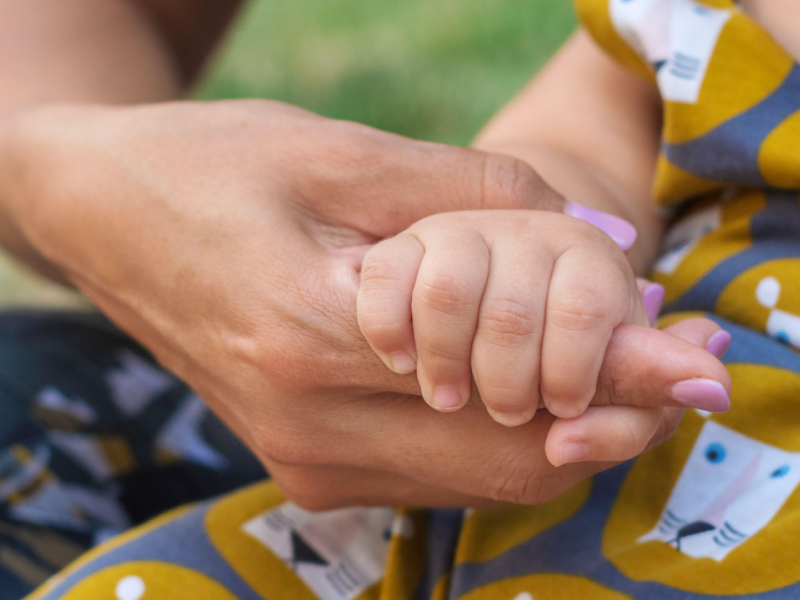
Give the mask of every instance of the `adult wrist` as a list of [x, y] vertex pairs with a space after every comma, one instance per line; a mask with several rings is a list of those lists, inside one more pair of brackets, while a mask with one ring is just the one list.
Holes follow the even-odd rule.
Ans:
[[25, 179], [29, 177], [32, 169], [29, 163], [36, 154], [25, 150], [25, 131], [28, 124], [30, 110], [26, 110], [0, 115], [0, 245], [13, 255], [35, 271], [44, 276], [63, 285], [71, 285], [61, 269], [52, 262], [46, 259], [32, 240], [31, 230], [35, 223], [29, 217], [34, 199], [25, 189]]

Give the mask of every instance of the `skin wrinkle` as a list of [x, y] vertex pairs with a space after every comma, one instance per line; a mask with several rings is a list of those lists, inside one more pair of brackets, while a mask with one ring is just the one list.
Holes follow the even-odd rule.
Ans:
[[[633, 456], [637, 455], [642, 452], [646, 444], [646, 440], [642, 443], [640, 443], [641, 437], [641, 432], [638, 432], [632, 428], [630, 421], [622, 419], [618, 421], [624, 427], [623, 437], [627, 436], [627, 444], [623, 443], [619, 443], [618, 445], [633, 449], [634, 449]], [[655, 433], [655, 431], [651, 431], [651, 435]]]

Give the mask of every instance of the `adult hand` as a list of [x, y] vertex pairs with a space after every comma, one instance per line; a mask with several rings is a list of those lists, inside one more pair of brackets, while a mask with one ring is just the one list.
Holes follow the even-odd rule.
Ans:
[[[421, 400], [415, 377], [397, 375], [384, 366], [361, 337], [355, 311], [361, 260], [370, 244], [400, 231], [426, 215], [451, 210], [493, 208], [563, 210], [563, 199], [522, 163], [507, 157], [413, 141], [357, 125], [324, 119], [285, 105], [258, 101], [176, 103], [135, 108], [67, 107], [43, 109], [20, 117], [4, 136], [0, 154], [0, 197], [26, 242], [168, 367], [195, 389], [261, 459], [289, 497], [304, 506], [319, 509], [352, 504], [477, 505], [493, 499], [530, 503], [543, 502], [609, 464], [583, 463], [554, 468], [545, 457], [544, 438], [554, 419], [544, 411], [525, 426], [509, 429], [493, 422], [479, 401], [455, 414], [437, 414]], [[721, 364], [701, 349], [719, 328], [708, 320], [695, 320], [675, 325], [673, 348], [648, 356], [648, 336], [659, 332], [640, 328], [615, 332], [601, 372], [596, 402], [647, 406], [646, 390], [655, 381], [674, 382], [674, 368], [689, 353], [698, 376], [727, 377]], [[665, 438], [680, 418], [679, 409], [660, 409], [662, 418], [645, 434], [616, 440], [616, 455], [604, 459], [622, 460]]]

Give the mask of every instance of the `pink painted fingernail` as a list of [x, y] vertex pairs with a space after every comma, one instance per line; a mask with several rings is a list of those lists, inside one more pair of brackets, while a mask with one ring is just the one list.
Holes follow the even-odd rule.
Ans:
[[679, 403], [690, 408], [703, 410], [714, 413], [723, 413], [728, 411], [731, 405], [729, 396], [723, 385], [716, 381], [698, 378], [683, 381], [673, 385], [667, 394]]
[[559, 453], [562, 465], [565, 464], [579, 462], [586, 460], [588, 456], [588, 448], [584, 443], [576, 442], [563, 442], [559, 448]]
[[705, 350], [720, 359], [725, 355], [730, 346], [732, 338], [730, 333], [724, 330], [719, 330], [710, 337], [706, 346]]
[[645, 311], [651, 325], [655, 324], [657, 318], [662, 308], [665, 296], [665, 287], [656, 283], [652, 283], [647, 286], [642, 294], [642, 300]]
[[627, 251], [632, 247], [636, 240], [637, 236], [637, 232], [634, 226], [627, 221], [617, 216], [570, 202], [566, 202], [563, 210], [564, 214], [580, 219], [597, 227], [610, 236], [623, 251]]
[[408, 353], [400, 351], [391, 354], [392, 370], [399, 374], [407, 374], [416, 370], [416, 363], [412, 357]]
[[454, 411], [461, 407], [466, 401], [462, 396], [457, 387], [453, 386], [440, 386], [435, 389], [432, 400], [432, 405], [435, 409], [446, 412]]

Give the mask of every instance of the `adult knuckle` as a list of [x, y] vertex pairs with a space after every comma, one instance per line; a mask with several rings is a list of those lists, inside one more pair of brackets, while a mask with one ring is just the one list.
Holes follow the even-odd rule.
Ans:
[[538, 201], [544, 201], [558, 196], [544, 182], [534, 169], [522, 161], [502, 154], [487, 154], [484, 160], [483, 188], [484, 208], [495, 209], [525, 209], [538, 205]]
[[311, 352], [302, 350], [296, 339], [292, 342], [287, 334], [280, 335], [273, 332], [273, 337], [259, 335], [257, 339], [252, 336], [244, 336], [227, 340], [227, 354], [256, 373], [260, 386], [259, 392], [272, 398], [273, 404], [280, 405], [283, 397], [302, 395], [315, 380], [308, 377], [318, 366]]
[[492, 344], [503, 347], [516, 348], [523, 344], [539, 330], [536, 312], [530, 306], [512, 299], [496, 299], [486, 302], [480, 316], [480, 322], [483, 333]]
[[329, 120], [322, 131], [323, 145], [328, 152], [329, 160], [344, 169], [354, 167], [365, 169], [375, 164], [380, 154], [375, 151], [380, 135], [377, 131], [364, 125], [345, 121]]

